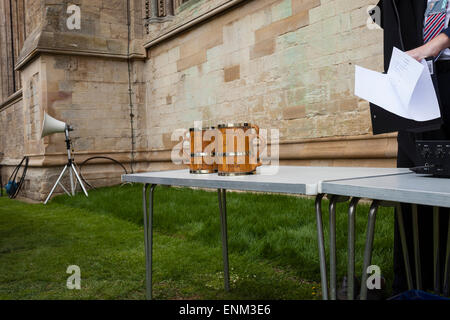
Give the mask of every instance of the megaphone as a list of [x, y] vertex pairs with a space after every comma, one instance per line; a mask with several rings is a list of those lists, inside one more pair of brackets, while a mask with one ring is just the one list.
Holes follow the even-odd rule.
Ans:
[[48, 135], [56, 133], [65, 132], [67, 125], [66, 123], [58, 120], [50, 116], [46, 113], [45, 112], [42, 128], [41, 138], [43, 138]]
[[[56, 119], [52, 117], [45, 113], [42, 128], [41, 139], [51, 134], [64, 132], [67, 151], [68, 161], [51, 190], [44, 203], [46, 205], [48, 201], [58, 185], [60, 185], [65, 192], [70, 196], [74, 196], [76, 191], [77, 183], [74, 183], [74, 177], [81, 186], [86, 196], [89, 196], [80, 177], [77, 171], [76, 166], [72, 157], [72, 151], [71, 149], [72, 145], [71, 140], [69, 136], [69, 131], [73, 131], [72, 127], [64, 122]], [[70, 183], [70, 187], [71, 193], [69, 193], [65, 187], [60, 183], [65, 173], [69, 173]], [[75, 177], [72, 175], [75, 174]]]

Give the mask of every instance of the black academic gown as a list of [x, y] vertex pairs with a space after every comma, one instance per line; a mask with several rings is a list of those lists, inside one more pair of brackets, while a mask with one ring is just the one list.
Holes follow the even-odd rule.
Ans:
[[[427, 6], [427, 0], [381, 0], [378, 5], [381, 10], [381, 26], [384, 30], [384, 62], [385, 72], [389, 67], [393, 47], [401, 48], [400, 38], [398, 30], [398, 20], [394, 10], [393, 1], [396, 1], [401, 23], [402, 37], [404, 44], [404, 50], [410, 50], [423, 45], [423, 26], [425, 13]], [[405, 168], [422, 165], [416, 153], [415, 146], [415, 139], [428, 139], [432, 140], [443, 139], [450, 139], [449, 121], [450, 99], [450, 74], [438, 75], [438, 89], [444, 121], [444, 125], [438, 130], [423, 132], [400, 131], [398, 137], [398, 151], [397, 166]], [[419, 230], [423, 284], [423, 289], [430, 289], [434, 288], [433, 277], [433, 246], [432, 237], [433, 233], [432, 220], [432, 207], [419, 206]], [[395, 293], [407, 290], [402, 251], [399, 238], [398, 221], [396, 216], [394, 243], [394, 278], [393, 289]], [[441, 209], [440, 220], [440, 268], [439, 278], [442, 284], [445, 259], [445, 253], [448, 225], [448, 209]], [[402, 205], [405, 226], [410, 256], [410, 259], [414, 259], [413, 250], [411, 205]], [[383, 126], [383, 121], [392, 121], [392, 117], [376, 106], [371, 106], [372, 116], [375, 112], [379, 116], [373, 122], [374, 126]], [[414, 272], [414, 260], [410, 260]]]
[[401, 48], [400, 37], [398, 31], [398, 22], [394, 10], [393, 1], [396, 1], [401, 24], [402, 36], [406, 51], [419, 47], [423, 44], [423, 27], [424, 17], [427, 5], [427, 0], [381, 0], [378, 4], [381, 11], [381, 27], [386, 31], [384, 35], [384, 63], [385, 71], [388, 70], [393, 47]]
[[[427, 0], [382, 0], [378, 4], [381, 11], [381, 27], [385, 30], [384, 37], [384, 68], [386, 73], [388, 69], [392, 53], [394, 47], [407, 51], [418, 47], [423, 44], [423, 29], [424, 17], [427, 5]], [[424, 122], [419, 122], [402, 118], [386, 111], [378, 106], [371, 104], [371, 112], [373, 132], [377, 134], [400, 131], [419, 132], [424, 132], [438, 129], [442, 123], [441, 119]], [[393, 3], [395, 1], [397, 6], [399, 17], [396, 16]], [[402, 37], [403, 44], [400, 39], [400, 29]]]

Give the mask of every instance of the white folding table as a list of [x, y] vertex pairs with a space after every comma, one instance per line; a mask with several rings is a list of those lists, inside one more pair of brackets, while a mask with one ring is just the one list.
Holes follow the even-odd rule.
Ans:
[[[426, 205], [434, 207], [434, 221], [433, 225], [434, 243], [434, 279], [435, 291], [439, 292], [439, 266], [438, 262], [439, 242], [439, 224], [438, 219], [439, 207], [450, 208], [450, 179], [437, 178], [423, 175], [407, 174], [342, 180], [324, 182], [321, 186], [321, 192], [342, 196], [353, 197], [349, 208], [348, 253], [348, 264], [349, 298], [353, 299], [354, 260], [355, 234], [355, 216], [356, 206], [360, 198], [373, 199], [369, 215], [366, 239], [361, 287], [361, 299], [365, 299], [367, 295], [367, 288], [365, 284], [367, 279], [367, 269], [371, 262], [374, 233], [377, 211], [380, 206], [392, 206], [397, 207], [399, 225], [408, 285], [409, 289], [413, 289], [413, 280], [410, 268], [409, 256], [407, 248], [403, 220], [400, 203], [407, 203], [412, 204], [414, 249], [416, 278], [416, 287], [421, 290], [421, 281], [420, 252], [419, 247], [417, 205]], [[444, 276], [444, 286], [448, 291], [450, 272], [450, 222], [449, 228]]]
[[[296, 194], [316, 196], [316, 203], [315, 207], [317, 224], [322, 290], [323, 299], [328, 299], [328, 292], [321, 204], [324, 196], [322, 189], [322, 182], [343, 179], [352, 179], [366, 177], [396, 175], [410, 173], [405, 169], [369, 168], [308, 167], [280, 166], [276, 173], [270, 172], [274, 169], [270, 167], [260, 167], [255, 175], [224, 177], [216, 174], [196, 175], [190, 174], [188, 170], [165, 171], [123, 175], [121, 181], [144, 184], [143, 193], [144, 226], [145, 238], [146, 262], [146, 276], [147, 298], [152, 299], [152, 272], [153, 216], [154, 191], [157, 185], [210, 188], [218, 190], [218, 199], [221, 222], [222, 246], [224, 269], [225, 289], [229, 290], [228, 252], [226, 206], [226, 190], [252, 191], [274, 193]], [[329, 249], [331, 253], [330, 266], [331, 273], [330, 292], [333, 299], [336, 294], [336, 283], [335, 246]], [[339, 197], [330, 197], [330, 236], [335, 238], [335, 206], [337, 202], [343, 200]]]

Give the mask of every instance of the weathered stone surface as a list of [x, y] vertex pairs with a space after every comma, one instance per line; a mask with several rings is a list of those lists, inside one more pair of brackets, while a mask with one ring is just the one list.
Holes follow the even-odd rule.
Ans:
[[[370, 120], [367, 116], [368, 105], [361, 107], [353, 95], [353, 68], [356, 63], [377, 69], [381, 69], [382, 45], [381, 32], [369, 30], [365, 25], [367, 18], [364, 13], [370, 1], [352, 1], [332, 0], [324, 2], [311, 0], [297, 1], [286, 0], [276, 1], [253, 1], [208, 22], [181, 35], [170, 39], [149, 50], [152, 59], [147, 65], [148, 83], [153, 89], [152, 100], [147, 107], [154, 112], [158, 111], [172, 121], [158, 120], [151, 124], [165, 128], [166, 124], [173, 130], [177, 127], [190, 127], [194, 119], [215, 123], [221, 120], [250, 120], [280, 129], [282, 141], [309, 138], [316, 138], [340, 135], [356, 135], [370, 133]], [[200, 53], [211, 36], [204, 30], [214, 30], [223, 35], [223, 42], [206, 50], [206, 59]], [[177, 52], [177, 69], [171, 68], [174, 63], [168, 59], [169, 52]], [[239, 78], [232, 76], [235, 65], [239, 65]], [[303, 121], [300, 126], [294, 121]], [[170, 101], [171, 109], [166, 108]], [[152, 33], [156, 30], [152, 24]], [[163, 32], [163, 26], [158, 32]]]
[[238, 65], [230, 67], [224, 69], [224, 81], [226, 82], [230, 82], [235, 80], [240, 79], [240, 66]]
[[304, 118], [306, 114], [305, 107], [306, 106], [292, 106], [294, 107], [290, 107], [284, 108], [283, 113], [283, 118], [286, 120], [297, 119]]
[[255, 31], [255, 41], [258, 42], [268, 39], [276, 37], [296, 30], [305, 26], [309, 24], [309, 12], [307, 9], [296, 14], [263, 27]]
[[271, 38], [269, 38], [256, 43], [255, 45], [250, 48], [250, 58], [251, 60], [263, 57], [264, 56], [270, 55], [274, 53], [276, 44], [275, 45], [275, 40]]
[[[251, 121], [263, 128], [279, 130], [281, 142], [281, 163], [311, 165], [361, 165], [394, 166], [396, 154], [395, 135], [374, 139], [370, 136], [371, 128], [368, 104], [353, 96], [354, 64], [380, 70], [382, 66], [382, 31], [366, 28], [368, 0], [260, 0], [248, 1], [211, 18], [180, 33], [166, 35], [230, 2], [230, 0], [200, 0], [177, 7], [177, 17], [144, 27], [144, 0], [130, 0], [131, 10], [130, 47], [128, 41], [126, 1], [76, 0], [69, 2], [81, 6], [82, 27], [80, 31], [68, 30], [65, 24], [67, 1], [49, 1], [27, 0], [24, 29], [26, 35], [22, 49], [17, 51], [17, 62], [25, 61], [20, 67], [21, 96], [12, 103], [4, 105], [12, 75], [4, 63], [0, 64], [0, 91], [3, 99], [0, 103], [0, 152], [5, 152], [3, 178], [23, 155], [30, 155], [33, 163], [26, 186], [26, 196], [42, 200], [65, 161], [65, 147], [63, 134], [57, 134], [40, 139], [41, 124], [45, 112], [74, 126], [72, 135], [77, 163], [93, 155], [108, 155], [121, 161], [129, 167], [131, 159], [131, 135], [129, 83], [131, 79], [136, 170], [155, 170], [177, 168], [170, 160], [170, 149], [178, 142], [171, 139], [175, 129], [192, 127], [195, 120], [211, 126], [226, 122]], [[86, 166], [86, 174], [99, 185], [117, 183], [121, 169], [111, 164], [99, 163]], [[0, 43], [1, 62], [5, 60], [10, 39], [6, 35], [7, 17], [0, 11]], [[127, 50], [133, 58], [128, 75]], [[9, 139], [11, 131], [18, 134]], [[151, 44], [146, 53], [145, 44]]]
[[206, 50], [202, 50], [202, 51], [186, 57], [177, 61], [177, 69], [178, 71], [182, 71], [191, 67], [199, 65], [205, 62], [206, 62]]

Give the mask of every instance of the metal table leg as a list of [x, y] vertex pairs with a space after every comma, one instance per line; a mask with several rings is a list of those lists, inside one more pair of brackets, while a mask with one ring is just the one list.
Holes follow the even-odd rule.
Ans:
[[437, 295], [441, 292], [441, 287], [440, 282], [441, 284], [440, 273], [439, 248], [439, 207], [434, 207], [433, 210], [433, 240], [434, 246], [433, 244], [434, 252], [434, 279], [433, 277], [434, 283], [434, 290]]
[[147, 194], [147, 192], [149, 185], [145, 184], [143, 188], [143, 210], [144, 232], [144, 242], [145, 248], [146, 270], [146, 297], [147, 299], [151, 299], [151, 282], [150, 285], [150, 289], [149, 286], [149, 271], [148, 273], [149, 268], [148, 261], [147, 257], [149, 256], [148, 243], [148, 239], [147, 235], [148, 225]]
[[336, 247], [336, 206], [338, 202], [346, 202], [350, 198], [340, 196], [330, 195], [329, 214], [329, 221], [330, 221], [329, 225], [330, 231], [330, 249], [329, 247], [330, 253], [330, 300], [337, 300], [337, 273], [336, 268], [337, 270]]
[[[396, 207], [397, 211], [400, 235], [407, 280], [409, 290], [413, 289], [413, 283], [406, 239], [402, 212], [400, 203], [396, 203], [385, 201], [373, 200], [369, 213], [369, 218], [367, 230], [366, 241], [361, 285], [360, 300], [367, 300], [367, 281], [368, 277], [367, 270], [371, 263], [376, 221], [376, 217], [379, 207]], [[350, 276], [350, 264], [355, 262], [350, 260], [350, 249], [349, 251], [349, 278]], [[349, 248], [352, 244], [350, 242], [350, 238], [355, 236], [350, 234], [351, 232], [349, 227]], [[350, 214], [351, 208], [349, 208], [349, 220], [350, 218]], [[353, 199], [352, 202], [357, 200]], [[351, 298], [349, 293], [349, 299]], [[349, 224], [350, 226], [350, 219]]]
[[355, 233], [356, 213], [356, 209], [359, 202], [360, 198], [353, 198], [350, 204], [348, 214], [348, 280], [347, 278], [348, 284], [348, 291], [347, 296], [348, 300], [354, 300], [354, 289], [355, 267]]
[[445, 265], [444, 280], [444, 293], [446, 296], [450, 296], [450, 218], [449, 220], [448, 230], [447, 243], [447, 248]]
[[315, 205], [316, 217], [317, 229], [319, 253], [320, 265], [321, 283], [322, 291], [322, 300], [328, 300], [328, 289], [326, 269], [326, 259], [324, 241], [324, 237], [322, 217], [322, 202], [324, 195], [320, 194], [316, 196]]
[[372, 252], [374, 237], [375, 226], [376, 220], [376, 216], [380, 203], [381, 202], [375, 199], [372, 203], [369, 213], [369, 217], [367, 230], [365, 251], [361, 284], [360, 299], [365, 301], [367, 298], [367, 280], [368, 276], [367, 274], [367, 270], [371, 263], [372, 256]]
[[228, 291], [230, 290], [230, 286], [229, 281], [230, 283], [229, 271], [228, 248], [227, 225], [227, 221], [226, 198], [226, 189], [218, 189], [218, 196], [221, 224], [222, 248], [223, 257], [224, 271], [224, 280], [225, 290]]
[[144, 223], [144, 241], [145, 245], [146, 265], [146, 298], [151, 301], [152, 297], [152, 268], [153, 234], [153, 199], [154, 191], [157, 185], [151, 185], [147, 204], [147, 193], [149, 186], [148, 184], [145, 184], [143, 190], [143, 201]]
[[400, 202], [397, 205], [397, 213], [399, 230], [402, 249], [404, 262], [407, 281], [409, 291], [413, 289], [413, 281], [411, 269], [410, 264], [408, 249], [406, 238], [405, 228], [404, 226], [403, 215]]
[[333, 195], [330, 200], [329, 207], [329, 230], [330, 244], [329, 248], [330, 264], [330, 300], [336, 300], [337, 296], [336, 288], [337, 284], [336, 267], [336, 212], [336, 203], [337, 197]]
[[423, 289], [422, 288], [422, 281], [421, 272], [420, 255], [419, 238], [418, 223], [418, 209], [416, 204], [412, 205], [413, 228], [413, 239], [414, 245], [415, 259], [416, 281], [416, 288], [419, 290]]

